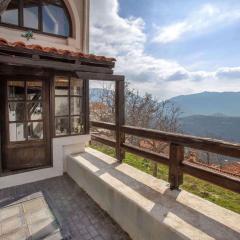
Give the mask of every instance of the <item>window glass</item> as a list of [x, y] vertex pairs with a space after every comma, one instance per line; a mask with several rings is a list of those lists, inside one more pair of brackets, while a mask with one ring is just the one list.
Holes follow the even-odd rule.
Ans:
[[9, 81], [8, 84], [8, 99], [11, 100], [24, 100], [25, 98], [25, 83], [22, 81]]
[[42, 114], [43, 110], [42, 107], [42, 103], [38, 102], [32, 102], [27, 104], [27, 114], [28, 120], [34, 121], [39, 120], [43, 119], [42, 118]]
[[34, 101], [41, 100], [42, 98], [42, 81], [35, 81], [31, 82], [27, 82], [27, 99], [30, 100]]
[[55, 116], [65, 116], [69, 115], [69, 98], [67, 97], [55, 97]]
[[11, 123], [10, 125], [9, 123], [9, 127], [10, 141], [12, 142], [25, 141], [26, 139], [24, 128], [24, 123]]
[[15, 25], [19, 25], [19, 1], [17, 0], [12, 0], [8, 6], [7, 10], [5, 10], [1, 17], [1, 21], [4, 23], [12, 24]]
[[76, 97], [71, 97], [71, 115], [80, 115], [81, 111], [82, 111], [81, 106], [82, 108], [81, 99], [82, 98]]
[[11, 102], [8, 104], [9, 110], [9, 120], [10, 122], [17, 121], [24, 121], [25, 117], [25, 104], [23, 103]]
[[71, 120], [71, 134], [78, 134], [83, 133], [84, 130], [84, 126], [80, 117], [72, 117]]
[[55, 130], [56, 136], [68, 135], [69, 133], [69, 118], [67, 117], [57, 117], [55, 120]]
[[23, 16], [23, 21], [24, 27], [35, 29], [38, 29], [39, 22], [38, 11], [38, 2], [40, 1], [32, 0], [26, 0], [24, 1]]
[[71, 95], [77, 95], [81, 96], [82, 95], [83, 85], [83, 81], [79, 79], [75, 78], [71, 78]]
[[56, 77], [55, 80], [55, 95], [68, 95], [69, 93], [69, 82], [68, 78], [64, 77]]
[[65, 36], [69, 36], [69, 24], [68, 19], [66, 15], [65, 11], [63, 8], [56, 5], [45, 3], [44, 4], [42, 8], [43, 24], [43, 32], [48, 33], [50, 33]]
[[28, 140], [32, 140], [43, 139], [43, 122], [32, 122], [28, 123]]

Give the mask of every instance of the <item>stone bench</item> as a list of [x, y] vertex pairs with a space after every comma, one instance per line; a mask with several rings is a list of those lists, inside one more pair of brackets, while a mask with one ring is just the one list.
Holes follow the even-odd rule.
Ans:
[[85, 153], [67, 156], [67, 172], [77, 183], [83, 189], [130, 235], [133, 240], [159, 240], [164, 239], [169, 240], [188, 239], [197, 239], [201, 240], [210, 239], [226, 240], [224, 239], [238, 240], [240, 236], [240, 215], [231, 211], [216, 205], [199, 197], [185, 191], [170, 191], [168, 183], [159, 179], [157, 179], [128, 165], [118, 163], [117, 160], [93, 149], [87, 148]]

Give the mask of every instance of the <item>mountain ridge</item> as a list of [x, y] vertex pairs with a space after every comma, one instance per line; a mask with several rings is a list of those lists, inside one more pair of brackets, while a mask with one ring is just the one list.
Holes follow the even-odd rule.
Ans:
[[199, 93], [186, 95], [181, 95], [168, 99], [177, 105], [183, 112], [183, 116], [200, 115], [222, 115], [240, 117], [240, 109], [239, 105], [240, 99], [240, 92], [203, 92]]

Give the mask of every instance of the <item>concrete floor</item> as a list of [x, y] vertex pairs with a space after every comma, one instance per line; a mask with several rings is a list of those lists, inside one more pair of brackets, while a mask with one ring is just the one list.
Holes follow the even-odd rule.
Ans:
[[[60, 226], [64, 239], [89, 240], [130, 240], [129, 236], [92, 200], [69, 176], [65, 175], [64, 176], [50, 179], [38, 182], [1, 190], [0, 191], [0, 208], [2, 208], [34, 193], [41, 192], [57, 221]], [[0, 240], [5, 240], [4, 236], [0, 231]], [[26, 238], [29, 240], [33, 238]]]

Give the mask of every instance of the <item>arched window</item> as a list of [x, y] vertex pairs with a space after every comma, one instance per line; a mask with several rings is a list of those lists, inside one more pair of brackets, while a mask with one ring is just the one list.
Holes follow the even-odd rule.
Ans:
[[13, 27], [17, 27], [22, 28], [26, 30], [31, 30], [51, 35], [67, 37], [71, 36], [72, 29], [70, 17], [66, 7], [62, 0], [12, 0], [9, 5], [7, 9], [1, 17], [0, 21], [2, 25], [7, 25]]

